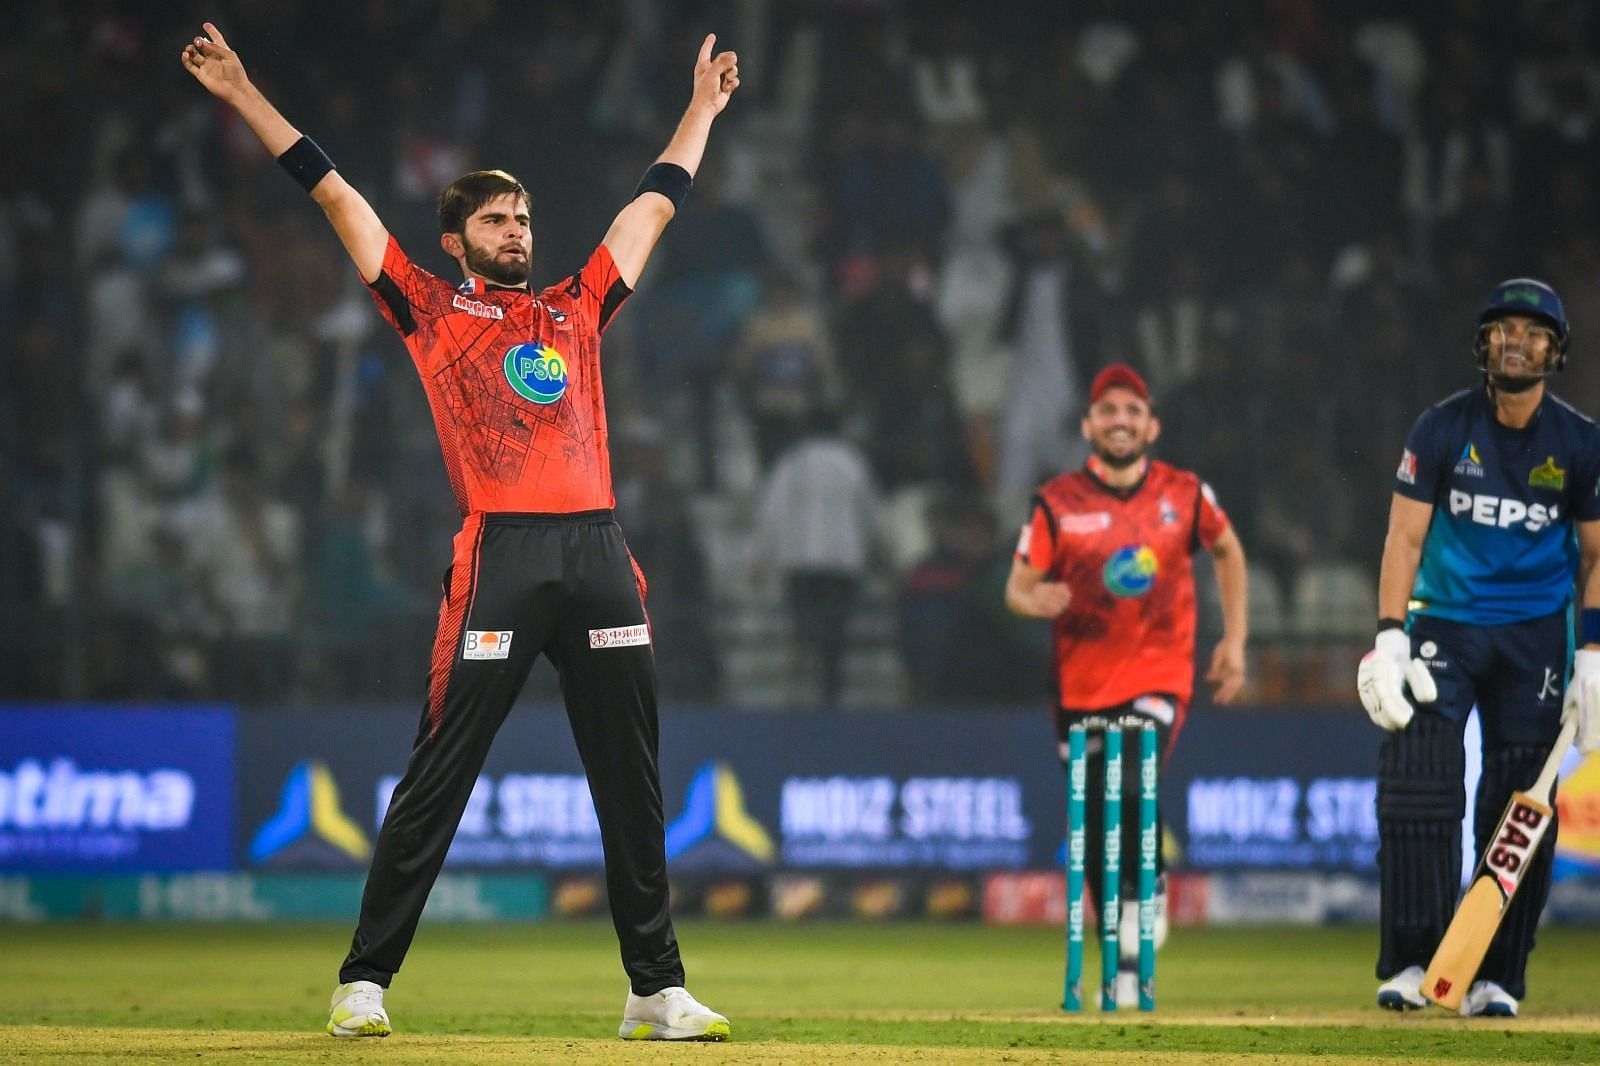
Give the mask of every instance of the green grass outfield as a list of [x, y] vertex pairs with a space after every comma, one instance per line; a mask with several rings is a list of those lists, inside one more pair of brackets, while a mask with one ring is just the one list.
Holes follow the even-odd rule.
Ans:
[[321, 1034], [337, 965], [347, 944], [348, 927], [325, 925], [0, 925], [0, 1063], [200, 1062], [503, 1063], [537, 1061], [609, 1063], [1091, 1062], [1448, 1064], [1600, 1061], [1600, 930], [1546, 929], [1534, 954], [1524, 1018], [1514, 1022], [1461, 1019], [1436, 1008], [1402, 1017], [1373, 1007], [1372, 929], [1179, 929], [1161, 957], [1157, 1013], [1061, 1013], [1062, 940], [1058, 929], [925, 923], [857, 924], [679, 923], [692, 991], [732, 1019], [734, 1041], [724, 1045], [632, 1045], [614, 1038], [626, 989], [609, 923], [566, 922], [515, 926], [425, 925], [386, 1000], [397, 1031], [387, 1040], [336, 1041]]

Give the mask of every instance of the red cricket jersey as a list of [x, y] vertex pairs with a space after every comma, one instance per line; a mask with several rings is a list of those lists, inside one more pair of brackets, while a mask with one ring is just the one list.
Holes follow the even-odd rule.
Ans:
[[1228, 528], [1228, 520], [1209, 487], [1195, 474], [1152, 460], [1143, 480], [1130, 490], [1112, 489], [1086, 469], [1059, 476], [1040, 488], [1029, 523], [1023, 528], [1015, 557], [1070, 587], [1073, 602], [1053, 623], [1055, 668], [1061, 708], [1099, 711], [1151, 693], [1169, 693], [1187, 705], [1194, 685], [1195, 601], [1192, 556], [1199, 548], [1209, 549]]
[[456, 500], [463, 516], [477, 512], [568, 513], [614, 507], [600, 366], [600, 334], [630, 292], [605, 245], [597, 247], [580, 273], [536, 294], [526, 289], [486, 286], [476, 278], [454, 285], [415, 265], [390, 236], [380, 276], [369, 286], [383, 316], [401, 333], [426, 390]]

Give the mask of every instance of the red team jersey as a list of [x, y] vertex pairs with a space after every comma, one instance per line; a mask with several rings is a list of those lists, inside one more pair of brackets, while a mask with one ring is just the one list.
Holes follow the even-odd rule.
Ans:
[[1071, 606], [1053, 622], [1054, 664], [1062, 709], [1090, 711], [1110, 708], [1149, 694], [1170, 694], [1186, 705], [1193, 693], [1196, 606], [1191, 555], [1201, 548], [1210, 549], [1229, 525], [1210, 488], [1194, 474], [1153, 460], [1143, 480], [1131, 490], [1112, 489], [1086, 469], [1059, 476], [1040, 488], [1029, 523], [1023, 529], [1015, 557], [1045, 574], [1047, 580], [1066, 582], [1072, 594]]
[[477, 278], [455, 285], [415, 265], [390, 236], [379, 278], [369, 286], [383, 315], [402, 335], [426, 390], [456, 501], [464, 516], [479, 512], [569, 513], [614, 507], [599, 357], [600, 334], [629, 293], [606, 246], [597, 247], [580, 273], [536, 294], [526, 289], [486, 286]]

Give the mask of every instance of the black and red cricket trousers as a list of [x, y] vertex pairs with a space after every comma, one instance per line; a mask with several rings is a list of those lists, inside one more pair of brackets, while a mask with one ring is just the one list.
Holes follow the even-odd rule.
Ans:
[[340, 981], [370, 980], [386, 987], [399, 969], [490, 747], [539, 654], [548, 655], [557, 669], [566, 710], [598, 815], [612, 917], [633, 991], [644, 996], [685, 981], [669, 910], [654, 660], [643, 601], [643, 584], [611, 511], [570, 514], [471, 514], [457, 535], [433, 650], [428, 700], [405, 774], [393, 795], [377, 839], [351, 950], [340, 971]]

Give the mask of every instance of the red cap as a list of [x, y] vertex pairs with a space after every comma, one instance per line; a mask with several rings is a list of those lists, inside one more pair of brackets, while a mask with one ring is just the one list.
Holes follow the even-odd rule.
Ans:
[[1150, 399], [1148, 388], [1142, 376], [1128, 364], [1117, 363], [1107, 366], [1097, 374], [1092, 383], [1088, 400], [1092, 404], [1099, 400], [1105, 392], [1112, 388], [1121, 388], [1129, 390], [1147, 403]]

